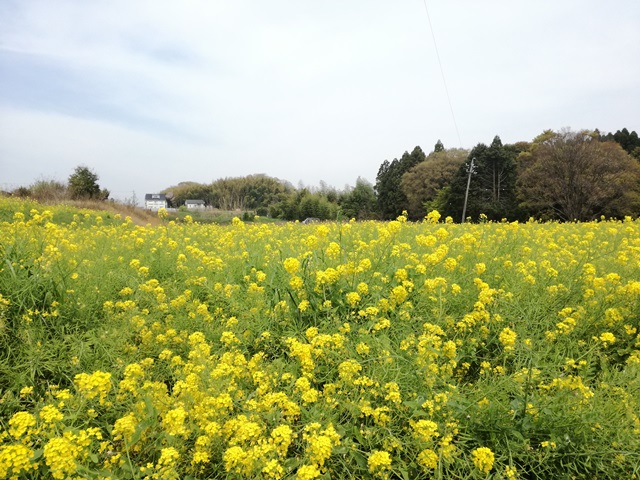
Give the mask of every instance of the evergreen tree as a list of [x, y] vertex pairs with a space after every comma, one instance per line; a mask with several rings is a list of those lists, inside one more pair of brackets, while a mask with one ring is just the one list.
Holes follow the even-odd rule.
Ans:
[[597, 128], [595, 132], [601, 141], [616, 141], [627, 153], [640, 160], [640, 138], [636, 131], [629, 132], [627, 128], [623, 128], [622, 130], [619, 130], [614, 133], [609, 133], [605, 135], [600, 135]]
[[93, 199], [106, 200], [109, 196], [109, 190], [101, 190], [99, 184], [97, 183], [98, 175], [87, 167], [85, 166], [78, 166], [70, 176], [68, 180], [69, 188], [72, 198], [77, 199]]
[[393, 219], [400, 215], [402, 211], [408, 209], [408, 200], [401, 187], [401, 181], [403, 174], [419, 163], [426, 160], [426, 156], [420, 147], [416, 146], [411, 153], [405, 152], [399, 160], [395, 158], [392, 162], [384, 161], [381, 165], [376, 178], [375, 192], [377, 196], [378, 208], [380, 214], [383, 219]]
[[516, 183], [516, 165], [515, 160], [520, 150], [517, 146], [510, 145], [504, 146], [499, 136], [495, 136], [490, 146], [481, 143], [472, 149], [466, 161], [458, 170], [452, 181], [446, 197], [443, 201], [442, 214], [450, 216], [456, 221], [460, 221], [464, 205], [464, 201], [472, 158], [474, 166], [472, 171], [466, 212], [466, 216], [476, 219], [482, 214], [486, 215], [490, 220], [515, 219], [521, 215], [517, 204], [515, 187]]

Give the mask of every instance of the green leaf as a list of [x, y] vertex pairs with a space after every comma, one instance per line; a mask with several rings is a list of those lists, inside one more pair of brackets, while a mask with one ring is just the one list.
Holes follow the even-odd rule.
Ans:
[[367, 468], [367, 460], [362, 453], [355, 451], [353, 457], [360, 468]]
[[399, 470], [402, 475], [403, 479], [406, 480], [410, 480], [409, 474], [405, 468], [400, 468]]

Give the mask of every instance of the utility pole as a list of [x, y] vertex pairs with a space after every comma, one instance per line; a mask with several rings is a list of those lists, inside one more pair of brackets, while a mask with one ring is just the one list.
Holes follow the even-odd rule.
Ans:
[[472, 158], [469, 166], [468, 173], [468, 180], [466, 190], [464, 203], [462, 216], [461, 223], [465, 222], [466, 215], [466, 211], [470, 186], [471, 178], [473, 171], [475, 158]]

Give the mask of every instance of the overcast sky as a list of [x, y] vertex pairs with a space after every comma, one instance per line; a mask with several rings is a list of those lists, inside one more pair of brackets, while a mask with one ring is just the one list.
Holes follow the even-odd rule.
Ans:
[[[66, 180], [76, 165], [84, 164], [100, 175], [99, 183], [118, 199], [139, 198], [186, 180], [207, 183], [219, 178], [262, 173], [298, 184], [318, 185], [321, 180], [338, 188], [354, 184], [359, 175], [373, 183], [380, 165], [419, 145], [428, 153], [439, 138], [445, 146], [470, 148], [499, 134], [504, 143], [532, 139], [545, 129], [586, 128], [640, 130], [640, 2], [636, 0], [599, 1], [585, 0], [427, 0], [434, 40], [424, 0], [183, 0], [0, 0], [0, 189], [11, 189], [41, 179]], [[447, 84], [442, 79], [435, 44]]]

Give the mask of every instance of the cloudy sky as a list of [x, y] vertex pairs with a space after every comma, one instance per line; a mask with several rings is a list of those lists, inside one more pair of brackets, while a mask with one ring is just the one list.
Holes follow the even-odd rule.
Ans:
[[218, 178], [263, 173], [299, 184], [318, 185], [321, 180], [340, 189], [360, 176], [374, 183], [379, 164], [419, 145], [428, 153], [439, 138], [446, 147], [472, 147], [500, 135], [504, 143], [531, 139], [546, 129], [585, 128], [640, 130], [640, 2], [636, 0], [599, 1], [585, 0], [349, 0], [183, 0], [0, 0], [0, 189], [9, 189], [41, 179], [66, 180], [77, 164], [91, 167], [116, 199], [140, 198], [183, 181], [210, 182]]

